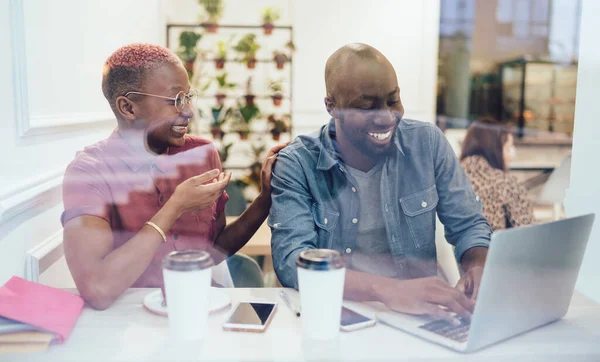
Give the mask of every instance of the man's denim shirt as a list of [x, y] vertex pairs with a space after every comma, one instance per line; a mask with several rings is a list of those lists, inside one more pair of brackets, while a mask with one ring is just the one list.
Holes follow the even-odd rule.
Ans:
[[[437, 275], [435, 239], [436, 212], [444, 226], [446, 239], [455, 247], [455, 255], [458, 261], [467, 250], [476, 246], [490, 246], [491, 228], [482, 213], [482, 207], [457, 159], [456, 155], [441, 131], [433, 124], [402, 119], [394, 135], [393, 150], [386, 158], [381, 177], [381, 205], [392, 261], [402, 279]], [[272, 205], [268, 222], [272, 232], [272, 256], [276, 273], [283, 286], [298, 288], [296, 266], [296, 261], [301, 251], [316, 248], [328, 248], [340, 251], [350, 266], [358, 229], [358, 218], [360, 214], [360, 204], [357, 190], [338, 153], [334, 121], [332, 119], [318, 134], [297, 137], [291, 144], [279, 153], [272, 175]]]

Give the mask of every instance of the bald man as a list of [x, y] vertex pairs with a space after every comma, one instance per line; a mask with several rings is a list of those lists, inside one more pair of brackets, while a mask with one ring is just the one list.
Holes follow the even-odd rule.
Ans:
[[[276, 273], [284, 286], [298, 288], [295, 261], [302, 250], [324, 248], [339, 250], [345, 257], [348, 269], [345, 280], [344, 297], [351, 300], [384, 302], [392, 310], [414, 314], [428, 314], [448, 319], [454, 318], [454, 312], [468, 319], [473, 310], [492, 230], [482, 214], [482, 207], [449, 144], [440, 130], [432, 124], [405, 119], [395, 70], [383, 54], [368, 45], [352, 43], [336, 51], [327, 61], [325, 73], [326, 91], [325, 106], [332, 119], [314, 135], [299, 137], [279, 154], [272, 176], [272, 203], [269, 220], [272, 231], [272, 254]], [[435, 237], [436, 211], [445, 226], [447, 240], [452, 244], [463, 273], [457, 287], [449, 285], [437, 277]]]

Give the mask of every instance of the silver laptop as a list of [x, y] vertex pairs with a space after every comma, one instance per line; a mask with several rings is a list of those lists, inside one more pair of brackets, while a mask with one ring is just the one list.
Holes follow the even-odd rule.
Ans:
[[463, 321], [457, 326], [443, 320], [392, 312], [381, 312], [377, 314], [377, 319], [384, 323], [433, 342], [461, 352], [471, 352], [536, 328], [562, 318], [567, 312], [593, 223], [594, 213], [550, 223], [500, 231], [493, 233], [475, 309], [470, 322]]

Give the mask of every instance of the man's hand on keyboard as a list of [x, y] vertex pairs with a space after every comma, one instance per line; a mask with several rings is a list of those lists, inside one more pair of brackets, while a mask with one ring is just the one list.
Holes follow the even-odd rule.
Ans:
[[400, 280], [386, 279], [386, 285], [377, 286], [380, 301], [384, 303], [388, 308], [400, 312], [412, 314], [427, 314], [435, 317], [444, 319], [454, 323], [456, 322], [455, 314], [469, 320], [474, 308], [474, 302], [464, 295], [465, 294], [441, 280], [435, 277], [421, 278], [407, 280]]

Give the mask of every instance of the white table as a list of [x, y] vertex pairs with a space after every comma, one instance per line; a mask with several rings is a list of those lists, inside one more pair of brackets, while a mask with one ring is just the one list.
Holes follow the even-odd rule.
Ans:
[[[348, 360], [372, 361], [376, 360], [479, 361], [600, 361], [600, 306], [577, 293], [574, 297], [569, 312], [563, 320], [472, 354], [463, 355], [414, 337], [380, 323], [374, 327], [349, 333], [342, 333], [338, 341], [321, 344], [303, 341], [300, 319], [295, 317], [278, 296], [279, 289], [266, 289], [225, 289], [234, 304], [240, 300], [259, 300], [278, 301], [279, 305], [271, 324], [264, 334], [222, 331], [221, 325], [230, 313], [229, 309], [211, 316], [209, 322], [209, 335], [204, 342], [185, 345], [175, 345], [168, 342], [168, 332], [167, 319], [150, 313], [141, 306], [142, 299], [152, 289], [131, 289], [107, 311], [96, 311], [86, 307], [71, 335], [64, 345], [51, 346], [46, 353], [23, 355], [0, 355], [0, 361], [18, 362], [23, 361], [149, 361], [232, 360], [257, 361]], [[362, 305], [362, 313], [374, 312], [373, 307]], [[296, 291], [290, 291], [292, 297], [297, 298]]]

